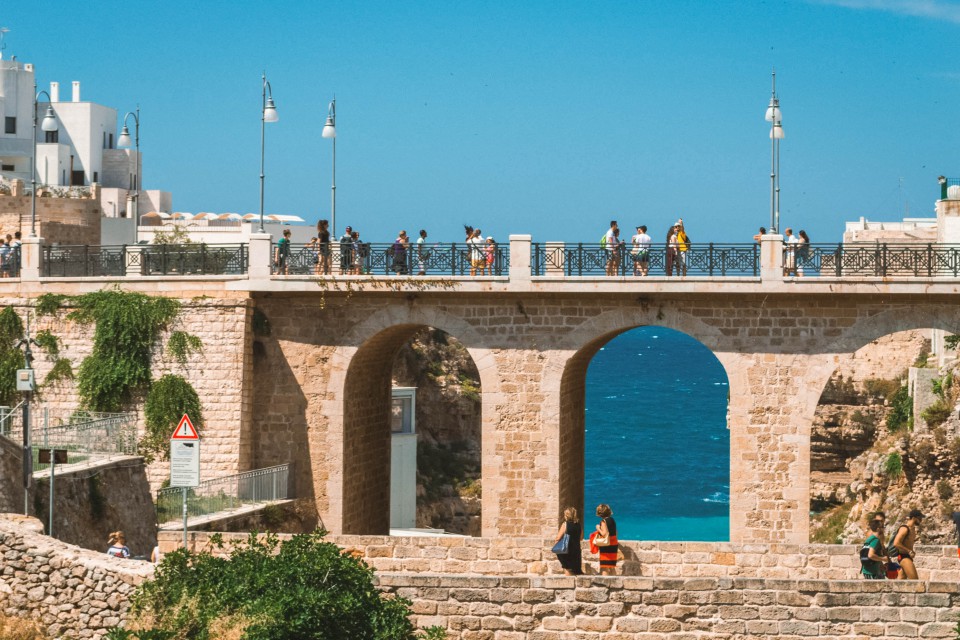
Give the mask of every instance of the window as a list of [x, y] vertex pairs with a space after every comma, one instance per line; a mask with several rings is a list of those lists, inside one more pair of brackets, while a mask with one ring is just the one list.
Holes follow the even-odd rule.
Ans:
[[93, 174], [93, 182], [96, 183], [98, 182], [98, 172], [95, 171]]
[[73, 170], [71, 178], [71, 186], [85, 186], [85, 174], [83, 170]]
[[102, 146], [103, 150], [108, 148], [107, 143], [107, 133], [105, 130], [103, 133], [103, 141]]
[[109, 144], [108, 148], [113, 150], [114, 146], [114, 134], [110, 132], [109, 137]]
[[58, 143], [58, 138], [59, 130], [55, 131], [49, 131], [45, 132], [45, 143]]
[[0, 165], [0, 170], [12, 172], [15, 171], [15, 165], [7, 164], [2, 164], [4, 165]]
[[16, 134], [16, 117], [11, 117], [7, 116], [5, 119], [5, 134]]

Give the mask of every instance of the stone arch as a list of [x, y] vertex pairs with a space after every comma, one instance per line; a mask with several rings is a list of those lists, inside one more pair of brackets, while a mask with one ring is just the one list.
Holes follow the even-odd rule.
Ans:
[[729, 364], [732, 359], [722, 357], [717, 351], [722, 335], [719, 330], [704, 323], [689, 313], [672, 306], [653, 309], [646, 305], [630, 309], [619, 309], [600, 314], [590, 320], [566, 337], [563, 343], [564, 349], [558, 352], [548, 368], [546, 384], [558, 389], [558, 393], [546, 395], [555, 403], [550, 412], [545, 411], [544, 419], [555, 423], [558, 436], [555, 440], [558, 464], [557, 491], [555, 510], [559, 512], [565, 505], [573, 505], [582, 511], [584, 507], [586, 375], [589, 364], [602, 346], [621, 333], [643, 326], [659, 326], [678, 331], [698, 341], [712, 351], [723, 367], [732, 393], [735, 378], [730, 373]]
[[[330, 384], [323, 408], [331, 426], [326, 442], [330, 451], [340, 452], [340, 464], [335, 466], [327, 479], [326, 493], [330, 496], [330, 527], [340, 534], [389, 534], [390, 432], [388, 428], [391, 404], [390, 396], [392, 363], [399, 349], [420, 329], [430, 327], [441, 330], [454, 337], [465, 346], [479, 373], [481, 386], [481, 434], [485, 434], [496, 419], [495, 401], [499, 388], [496, 364], [492, 351], [483, 347], [479, 334], [464, 320], [434, 307], [411, 304], [386, 308], [374, 314], [348, 332], [330, 359]], [[481, 435], [481, 453], [486, 477], [487, 438]], [[484, 495], [482, 510], [487, 514], [487, 501]]]

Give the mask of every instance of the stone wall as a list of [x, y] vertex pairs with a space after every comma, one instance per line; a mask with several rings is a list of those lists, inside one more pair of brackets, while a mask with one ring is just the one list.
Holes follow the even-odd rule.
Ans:
[[0, 437], [0, 483], [0, 513], [13, 513], [22, 512], [24, 504], [24, 495], [22, 465], [22, 446], [4, 437]]
[[[620, 541], [625, 556], [619, 570], [625, 575], [660, 578], [703, 577], [833, 580], [851, 580], [859, 577], [859, 545], [812, 544], [808, 545], [770, 544], [745, 544], [706, 542]], [[555, 555], [548, 551], [554, 541], [532, 538], [481, 538], [450, 536], [430, 537], [368, 536], [329, 536], [328, 540], [360, 556], [378, 572], [434, 573], [484, 575], [561, 575], [561, 569]], [[939, 582], [960, 582], [960, 563], [955, 546], [919, 545], [916, 563], [922, 579]], [[188, 538], [189, 549], [215, 551], [210, 542], [212, 533], [190, 532]], [[166, 552], [182, 546], [182, 532], [160, 532], [160, 546]], [[584, 567], [588, 573], [597, 574], [598, 559], [583, 542]], [[246, 539], [246, 534], [224, 534], [224, 541], [240, 543]]]
[[[99, 188], [93, 187], [89, 196], [83, 198], [41, 197], [36, 198], [36, 219], [37, 235], [43, 238], [47, 244], [82, 245], [100, 245], [100, 226], [101, 210], [99, 200]], [[5, 236], [19, 230], [25, 238], [29, 234], [31, 226], [31, 198], [27, 196], [8, 196], [0, 195], [0, 230]]]
[[154, 566], [147, 562], [110, 558], [102, 552], [87, 551], [41, 535], [42, 523], [32, 518], [3, 514], [0, 518], [0, 558], [4, 559], [0, 571], [0, 611], [7, 615], [31, 618], [43, 624], [52, 638], [103, 638], [108, 629], [121, 623], [129, 606], [128, 598], [136, 586], [153, 575]]
[[770, 580], [743, 578], [532, 577], [379, 574], [379, 585], [386, 591], [413, 600], [414, 623], [421, 627], [437, 625], [447, 629], [450, 640], [622, 640], [678, 638], [702, 640], [744, 638], [900, 638], [904, 637], [955, 638], [960, 596], [956, 583], [930, 583], [899, 581], [835, 581], [794, 579]]

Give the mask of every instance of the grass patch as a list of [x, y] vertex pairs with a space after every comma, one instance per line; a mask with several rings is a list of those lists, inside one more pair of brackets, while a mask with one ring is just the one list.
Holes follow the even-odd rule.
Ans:
[[854, 504], [853, 502], [848, 502], [837, 506], [816, 516], [815, 519], [822, 524], [811, 533], [811, 542], [823, 544], [838, 544], [842, 543], [842, 534], [845, 527]]

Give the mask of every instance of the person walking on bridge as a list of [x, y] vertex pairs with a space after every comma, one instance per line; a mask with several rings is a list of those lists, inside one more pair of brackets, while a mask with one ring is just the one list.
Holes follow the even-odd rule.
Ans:
[[917, 509], [912, 509], [905, 523], [900, 525], [893, 539], [893, 544], [899, 555], [899, 563], [901, 567], [901, 579], [919, 579], [915, 564], [915, 546], [924, 515]]

